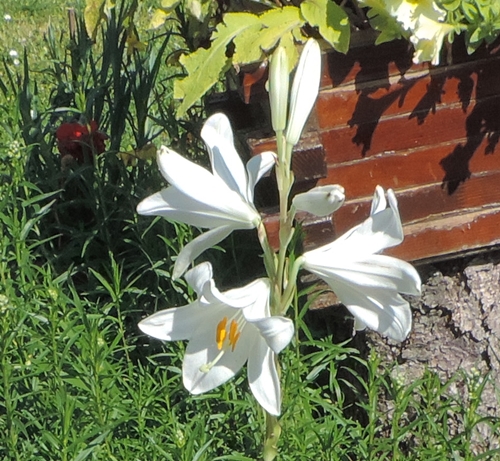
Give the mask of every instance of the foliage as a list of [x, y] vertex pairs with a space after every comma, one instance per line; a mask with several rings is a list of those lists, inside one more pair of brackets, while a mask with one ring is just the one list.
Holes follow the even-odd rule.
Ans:
[[[161, 186], [157, 169], [141, 156], [148, 143], [162, 140], [199, 159], [196, 140], [196, 111], [192, 109], [193, 125], [174, 121], [172, 77], [177, 73], [163, 64], [179, 45], [171, 35], [153, 33], [144, 52], [135, 48], [129, 55], [126, 41], [131, 32], [129, 9], [117, 8], [99, 25], [95, 45], [90, 41], [83, 21], [78, 19], [74, 37], [62, 34], [62, 27], [48, 28], [45, 41], [32, 41], [30, 51], [21, 56], [21, 66], [3, 63], [0, 87], [0, 346], [0, 459], [21, 461], [36, 460], [251, 460], [260, 456], [262, 415], [256, 408], [243, 375], [205, 396], [189, 396], [181, 386], [180, 374], [182, 345], [145, 340], [135, 328], [138, 320], [162, 307], [186, 303], [182, 282], [171, 283], [172, 260], [191, 235], [187, 228], [157, 219], [138, 218], [134, 209], [138, 201]], [[407, 386], [380, 368], [376, 356], [363, 357], [349, 344], [336, 344], [328, 331], [313, 330], [306, 318], [309, 304], [296, 302], [296, 321], [302, 339], [284, 354], [282, 372], [285, 394], [281, 451], [283, 460], [403, 459], [407, 460], [436, 459], [495, 459], [499, 451], [489, 447], [476, 455], [472, 450], [478, 427], [485, 424], [493, 434], [500, 429], [499, 419], [482, 417], [479, 406], [486, 379], [475, 375], [462, 377], [470, 397], [467, 402], [452, 392], [454, 381], [443, 383], [431, 372]], [[107, 152], [95, 157], [95, 162], [63, 170], [54, 140], [57, 126], [73, 117], [99, 120], [99, 127], [111, 137]], [[2, 7], [30, 8], [40, 21], [62, 3], [43, 0], [22, 4], [6, 0]], [[226, 280], [234, 277], [219, 250], [211, 255]], [[395, 407], [391, 420], [376, 403], [383, 394]], [[245, 236], [240, 239], [249, 246], [248, 258], [236, 269], [243, 279], [249, 261], [257, 259]], [[124, 164], [119, 152], [137, 155], [136, 165]], [[455, 433], [450, 429], [455, 420], [463, 423]]]
[[442, 0], [442, 5], [448, 13], [447, 21], [452, 24], [463, 25], [465, 28], [465, 36], [468, 52], [472, 53], [484, 42], [490, 44], [499, 36], [500, 30], [500, 4], [494, 0], [479, 1], [459, 0]]
[[303, 27], [308, 23], [313, 26], [318, 26], [321, 34], [335, 48], [344, 53], [348, 50], [350, 33], [347, 16], [344, 10], [329, 0], [304, 0], [299, 7], [291, 6], [268, 10], [259, 14], [244, 12], [227, 12], [211, 37], [211, 43], [208, 49], [202, 48], [182, 57], [180, 61], [187, 73], [186, 77], [176, 83], [175, 98], [183, 100], [177, 110], [177, 117], [181, 116], [219, 80], [221, 73], [225, 73], [232, 67], [237, 67], [264, 59], [279, 43], [286, 51], [291, 69], [296, 65], [298, 54], [294, 43], [302, 43], [306, 37], [303, 32]]
[[[265, 61], [278, 44], [286, 49], [291, 69], [298, 60], [296, 48], [311, 34], [320, 36], [337, 51], [344, 53], [348, 52], [351, 33], [356, 32], [362, 23], [366, 25], [364, 13], [358, 6], [358, 0], [340, 3], [333, 0], [302, 0], [298, 5], [287, 2], [279, 7], [269, 2], [255, 2], [260, 7], [241, 11], [229, 11], [222, 14], [213, 6], [216, 2], [198, 1], [164, 0], [153, 16], [152, 26], [158, 28], [167, 20], [190, 25], [179, 29], [193, 31], [193, 24], [198, 24], [194, 46], [179, 59], [187, 75], [175, 84], [175, 98], [181, 101], [176, 113], [177, 117], [183, 116], [192, 105], [201, 98], [228, 72], [254, 62]], [[409, 39], [414, 45], [416, 52], [414, 59], [419, 62], [425, 59], [438, 63], [441, 46], [444, 38], [451, 42], [457, 34], [465, 33], [469, 53], [473, 52], [484, 42], [491, 43], [500, 33], [500, 5], [494, 0], [425, 0], [421, 2], [413, 2], [409, 0], [359, 0], [360, 6], [368, 7], [366, 11], [371, 27], [380, 32], [374, 43], [378, 44], [401, 38]], [[407, 27], [398, 20], [395, 12], [404, 3], [429, 10], [442, 11], [444, 17], [434, 22], [434, 30], [426, 30], [418, 24]], [[430, 57], [428, 52], [418, 52], [434, 40], [436, 44], [436, 51]]]

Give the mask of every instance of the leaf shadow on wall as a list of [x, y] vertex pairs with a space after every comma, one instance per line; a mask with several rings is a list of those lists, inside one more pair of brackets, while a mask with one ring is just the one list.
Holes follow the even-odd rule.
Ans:
[[[354, 82], [356, 91], [359, 95], [355, 108], [350, 119], [347, 123], [351, 127], [357, 127], [356, 132], [351, 141], [361, 148], [361, 153], [364, 158], [371, 147], [373, 136], [381, 118], [390, 106], [398, 101], [399, 108], [403, 105], [408, 92], [417, 81], [400, 79], [401, 87], [391, 90], [390, 68], [395, 68], [401, 76], [412, 66], [411, 55], [408, 51], [408, 43], [402, 40], [392, 42], [351, 49], [346, 56], [332, 55], [328, 62], [329, 68], [329, 73], [332, 77], [333, 83], [337, 85], [346, 80], [348, 76], [355, 68], [359, 68], [355, 76]], [[379, 97], [377, 93], [384, 89], [388, 92]]]
[[492, 74], [500, 75], [500, 60], [498, 60], [496, 71], [481, 69], [477, 70], [476, 97], [475, 105], [465, 121], [466, 141], [456, 145], [452, 152], [440, 161], [440, 165], [444, 171], [442, 186], [451, 196], [461, 184], [471, 177], [470, 163], [486, 137], [486, 144], [483, 155], [490, 155], [494, 153], [500, 139], [500, 96], [491, 94], [491, 86], [488, 82]]
[[431, 75], [431, 81], [425, 93], [410, 115], [409, 119], [416, 118], [419, 124], [423, 124], [429, 114], [436, 112], [436, 106], [442, 102], [441, 97], [444, 93], [444, 87], [448, 79], [458, 79], [457, 95], [463, 113], [466, 114], [472, 104], [475, 104], [469, 114], [464, 118], [466, 137], [465, 142], [458, 142], [452, 152], [438, 162], [445, 173], [442, 182], [442, 188], [450, 195], [456, 191], [460, 184], [471, 177], [470, 161], [481, 145], [486, 137], [487, 143], [484, 154], [488, 155], [493, 153], [499, 141], [500, 125], [500, 98], [498, 94], [498, 85], [494, 78], [500, 74], [500, 39], [490, 47], [483, 47], [476, 51], [473, 56], [468, 56], [464, 42], [460, 40], [455, 41], [452, 48], [452, 54], [455, 65], [463, 62], [464, 66], [443, 68], [442, 73], [438, 67]]

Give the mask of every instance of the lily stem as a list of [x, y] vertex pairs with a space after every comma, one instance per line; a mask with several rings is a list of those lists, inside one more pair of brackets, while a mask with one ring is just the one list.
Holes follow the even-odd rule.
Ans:
[[270, 414], [266, 412], [265, 416], [266, 418], [266, 437], [264, 445], [263, 454], [263, 461], [272, 461], [276, 458], [278, 454], [277, 443], [281, 433], [281, 427], [276, 416]]

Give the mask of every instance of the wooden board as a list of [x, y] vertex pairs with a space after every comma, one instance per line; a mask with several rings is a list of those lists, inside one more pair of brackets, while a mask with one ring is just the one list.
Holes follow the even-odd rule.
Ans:
[[[374, 188], [377, 184], [396, 190], [406, 237], [404, 243], [387, 253], [412, 261], [438, 260], [465, 252], [476, 251], [500, 244], [500, 40], [490, 46], [482, 48], [469, 57], [457, 40], [452, 49], [453, 64], [434, 67], [427, 64], [413, 65], [411, 61], [412, 52], [403, 41], [376, 46], [366, 45], [352, 48], [346, 56], [332, 51], [324, 54], [320, 96], [309, 120], [304, 138], [295, 150], [293, 163], [297, 191], [324, 184], [342, 184], [346, 190], [346, 204], [331, 217], [320, 219], [305, 214], [301, 217], [306, 233], [304, 247], [312, 248], [331, 240], [366, 218]], [[240, 121], [240, 134], [252, 155], [275, 147], [274, 139], [270, 138], [269, 107], [262, 86], [257, 86], [251, 98], [251, 104], [235, 115]], [[258, 203], [269, 211], [266, 221], [275, 241], [277, 224], [273, 212], [277, 199], [272, 178], [267, 178], [258, 190]], [[260, 114], [257, 124], [251, 124], [252, 114]]]

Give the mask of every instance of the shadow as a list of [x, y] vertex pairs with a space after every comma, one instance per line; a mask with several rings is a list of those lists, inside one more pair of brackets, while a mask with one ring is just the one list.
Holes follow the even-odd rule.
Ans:
[[[489, 65], [486, 69], [482, 67], [475, 70], [477, 74], [475, 105], [465, 121], [466, 133], [466, 141], [457, 145], [452, 152], [440, 161], [440, 165], [444, 171], [442, 187], [451, 196], [461, 184], [471, 177], [470, 164], [471, 160], [486, 138], [486, 144], [483, 155], [493, 155], [500, 139], [500, 95], [496, 94], [492, 85], [492, 76], [500, 76], [500, 60], [496, 60], [493, 65]], [[467, 95], [470, 82], [466, 79], [462, 79]], [[470, 104], [470, 100], [463, 98], [462, 103], [462, 109]], [[473, 79], [469, 76], [469, 81]]]
[[431, 80], [427, 87], [427, 91], [426, 92], [414, 108], [409, 117], [410, 120], [416, 118], [419, 125], [423, 124], [429, 113], [435, 113], [437, 104], [441, 103], [441, 98], [444, 93], [443, 88], [448, 77], [444, 75], [431, 75]]
[[374, 98], [369, 95], [370, 92], [361, 91], [356, 106], [351, 118], [348, 122], [349, 127], [358, 126], [357, 131], [351, 141], [358, 146], [362, 146], [362, 157], [365, 157], [371, 147], [371, 143], [375, 130], [377, 127], [380, 119], [387, 109], [398, 99], [404, 100], [404, 96], [409, 89], [409, 87], [399, 89], [379, 98]]
[[[362, 148], [362, 156], [364, 157], [370, 149], [373, 136], [380, 119], [390, 106], [398, 100], [401, 106], [409, 89], [415, 84], [415, 80], [409, 81], [401, 79], [402, 87], [390, 92], [391, 87], [390, 74], [396, 74], [404, 75], [412, 64], [407, 42], [401, 40], [379, 45], [375, 45], [353, 48], [344, 57], [336, 54], [331, 55], [328, 60], [329, 74], [335, 87], [347, 80], [350, 75], [354, 74], [354, 85], [359, 96], [351, 118], [348, 122], [349, 127], [357, 127], [356, 133], [351, 141]], [[372, 94], [385, 88], [388, 93], [378, 98]]]
[[[423, 94], [411, 94], [417, 100], [407, 120], [415, 119], [418, 125], [432, 122], [428, 114], [434, 114], [441, 106], [453, 109], [457, 100], [464, 115], [466, 136], [466, 141], [456, 144], [452, 152], [439, 162], [444, 172], [442, 187], [450, 194], [454, 193], [460, 184], [471, 177], [470, 160], [483, 145], [485, 155], [492, 155], [500, 141], [500, 86], [497, 79], [500, 74], [500, 38], [489, 46], [482, 46], [473, 55], [469, 56], [462, 40], [456, 40], [451, 47], [453, 65], [430, 68], [430, 80]], [[336, 53], [328, 57], [329, 74], [334, 86], [353, 82], [358, 96], [351, 118], [347, 123], [350, 128], [357, 128], [351, 142], [361, 147], [361, 156], [365, 157], [371, 148], [376, 130], [382, 117], [388, 116], [388, 109], [397, 102], [402, 107], [411, 89], [426, 76], [406, 80], [404, 75], [412, 65], [412, 53], [406, 42], [402, 41], [375, 46], [365, 46], [351, 49], [346, 56], [340, 56]], [[451, 78], [459, 82], [455, 88], [456, 96], [448, 94], [448, 100], [444, 100], [443, 96], [450, 86], [446, 84]], [[402, 76], [395, 86], [395, 78], [398, 74]], [[442, 142], [437, 135], [436, 144]]]
[[[335, 373], [334, 378], [343, 398], [342, 401], [338, 401], [338, 394], [331, 389], [332, 378], [331, 369], [327, 367], [320, 371], [309, 385], [319, 388], [341, 407], [343, 415], [356, 421], [365, 427], [369, 421], [369, 416], [366, 410], [358, 403], [367, 401], [366, 389], [362, 385], [369, 380], [368, 368], [366, 364], [370, 353], [365, 331], [354, 333], [354, 323], [352, 317], [343, 304], [337, 304], [315, 309], [309, 309], [304, 316], [304, 321], [313, 340], [321, 342], [326, 339], [334, 345], [339, 346], [339, 357], [334, 365]], [[307, 339], [301, 331], [301, 341], [305, 341], [307, 345], [302, 346], [302, 352], [305, 356], [322, 351], [321, 349], [313, 344], [308, 343]], [[356, 352], [345, 353], [340, 347], [353, 348]], [[321, 416], [325, 411], [317, 407], [318, 416]]]

